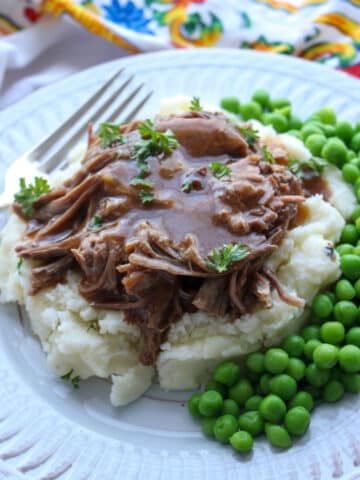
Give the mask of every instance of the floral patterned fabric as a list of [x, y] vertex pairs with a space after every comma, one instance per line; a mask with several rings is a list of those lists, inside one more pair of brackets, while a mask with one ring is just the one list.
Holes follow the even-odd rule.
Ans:
[[183, 48], [190, 47], [233, 47], [289, 54], [342, 68], [351, 67], [356, 74], [357, 69], [352, 67], [360, 62], [360, 0], [0, 0], [0, 35], [7, 35], [28, 27], [45, 14], [70, 16], [92, 32], [134, 53], [173, 47]]

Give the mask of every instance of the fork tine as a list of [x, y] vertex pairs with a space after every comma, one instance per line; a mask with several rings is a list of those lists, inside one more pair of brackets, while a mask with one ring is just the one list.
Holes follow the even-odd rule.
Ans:
[[[148, 101], [153, 94], [153, 91], [150, 91], [138, 105], [134, 107], [134, 108], [123, 120], [122, 118], [122, 122], [127, 123], [133, 119], [141, 109]], [[110, 123], [111, 122], [115, 122], [121, 112], [121, 108], [119, 106], [111, 115], [109, 118]]]
[[[66, 156], [69, 151], [77, 144], [79, 140], [79, 136], [82, 130], [87, 129], [87, 126], [83, 127], [83, 125], [66, 143], [56, 154], [52, 156], [50, 161], [46, 165], [46, 171], [50, 172], [56, 167], [60, 167], [64, 165], [66, 160]], [[121, 112], [135, 97], [141, 89], [143, 84], [135, 89], [131, 95], [118, 107], [112, 115], [112, 118], [116, 113], [115, 119]], [[128, 122], [131, 118], [130, 115], [132, 116], [138, 112], [145, 104], [151, 96], [153, 92], [151, 92], [135, 106], [129, 115], [128, 114], [124, 122]]]
[[56, 130], [49, 136], [29, 152], [26, 153], [31, 156], [31, 161], [35, 162], [39, 160], [44, 153], [52, 146], [53, 146], [57, 139], [63, 137], [72, 125], [82, 117], [89, 109], [106, 91], [117, 78], [124, 72], [124, 68], [121, 68], [104, 83], [80, 108], [76, 111]]

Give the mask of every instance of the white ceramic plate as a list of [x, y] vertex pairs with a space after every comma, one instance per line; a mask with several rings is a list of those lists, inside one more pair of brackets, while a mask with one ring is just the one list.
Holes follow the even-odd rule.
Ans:
[[[143, 398], [125, 408], [115, 409], [109, 405], [109, 385], [100, 381], [82, 382], [80, 390], [72, 391], [49, 370], [38, 343], [30, 334], [15, 305], [0, 306], [0, 478], [96, 480], [134, 479], [161, 480], [195, 479], [300, 480], [360, 479], [360, 399], [351, 395], [337, 406], [323, 406], [315, 410], [310, 431], [288, 451], [281, 452], [271, 449], [265, 441], [256, 442], [253, 454], [241, 458], [228, 448], [204, 439], [197, 424], [189, 418], [184, 402], [190, 393], [166, 394], [155, 386]], [[157, 110], [160, 98], [181, 93], [200, 96], [203, 101], [215, 103], [225, 94], [235, 94], [246, 100], [255, 88], [263, 87], [269, 89], [273, 96], [285, 96], [292, 100], [295, 112], [303, 117], [323, 105], [333, 106], [342, 118], [354, 121], [359, 120], [360, 81], [321, 66], [287, 57], [234, 50], [214, 50], [169, 52], [133, 57], [97, 66], [37, 92], [0, 114], [0, 171], [19, 155], [49, 133], [76, 108], [112, 73], [124, 65], [155, 90], [155, 94], [143, 113], [150, 114]]]

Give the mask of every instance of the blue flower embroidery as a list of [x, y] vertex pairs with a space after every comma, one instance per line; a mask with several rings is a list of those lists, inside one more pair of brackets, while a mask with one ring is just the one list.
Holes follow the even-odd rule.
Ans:
[[103, 8], [106, 13], [106, 18], [120, 25], [138, 32], [149, 34], [153, 35], [153, 33], [149, 28], [149, 24], [151, 21], [151, 19], [147, 19], [144, 14], [144, 10], [136, 6], [132, 0], [129, 0], [121, 5], [119, 0], [111, 0], [111, 5], [103, 5]]

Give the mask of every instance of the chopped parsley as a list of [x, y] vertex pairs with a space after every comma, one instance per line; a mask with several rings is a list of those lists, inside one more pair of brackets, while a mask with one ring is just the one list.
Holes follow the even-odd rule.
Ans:
[[274, 158], [272, 154], [268, 149], [266, 145], [265, 144], [262, 148], [263, 156], [263, 161], [273, 164], [275, 164], [276, 163]]
[[300, 177], [304, 177], [304, 169], [316, 171], [320, 175], [324, 168], [327, 164], [327, 162], [321, 158], [317, 157], [312, 157], [307, 160], [297, 160], [293, 159], [289, 160], [288, 167], [292, 173]]
[[103, 223], [103, 221], [101, 217], [95, 215], [90, 221], [88, 227], [89, 230], [97, 230], [102, 227]]
[[130, 183], [131, 186], [141, 186], [147, 188], [153, 188], [153, 182], [145, 180], [145, 179], [137, 177], [136, 177], [132, 179]]
[[100, 124], [98, 132], [98, 136], [102, 139], [101, 147], [106, 148], [112, 146], [116, 144], [120, 144], [124, 143], [123, 136], [120, 132], [120, 127], [118, 124], [108, 123], [104, 123]]
[[244, 136], [247, 143], [250, 147], [254, 146], [254, 145], [259, 138], [259, 134], [258, 131], [251, 128], [246, 127], [242, 127], [238, 125], [237, 126], [237, 127], [241, 134]]
[[151, 203], [152, 202], [154, 198], [154, 194], [152, 192], [143, 189], [143, 190], [140, 191], [139, 194], [140, 199], [143, 204]]
[[22, 206], [22, 210], [25, 215], [29, 217], [33, 216], [33, 204], [38, 201], [42, 194], [50, 192], [50, 187], [46, 179], [39, 177], [35, 177], [33, 184], [26, 185], [25, 178], [20, 178], [19, 184], [21, 189], [14, 196], [14, 200]]
[[24, 259], [22, 257], [20, 258], [19, 259], [17, 263], [17, 266], [16, 267], [18, 272], [20, 272], [22, 264], [23, 264]]
[[92, 329], [96, 331], [97, 323], [96, 321], [92, 321], [92, 323], [91, 321], [87, 329], [87, 332], [91, 330]]
[[191, 101], [190, 108], [191, 111], [199, 111], [203, 110], [203, 107], [201, 106], [200, 99], [199, 97], [193, 97]]
[[79, 387], [80, 378], [79, 376], [75, 376], [75, 373], [73, 369], [70, 370], [70, 371], [60, 377], [62, 380], [69, 381], [74, 389], [78, 389]]
[[220, 273], [226, 272], [233, 264], [245, 258], [249, 254], [248, 250], [245, 245], [239, 244], [234, 245], [230, 244], [224, 244], [220, 249], [214, 248], [208, 255], [206, 260], [206, 264], [209, 269], [214, 270]]
[[220, 162], [212, 162], [210, 165], [210, 169], [215, 177], [219, 179], [220, 179], [231, 174], [231, 169], [226, 165]]
[[188, 182], [184, 182], [181, 187], [182, 192], [187, 193], [191, 192], [193, 189], [194, 188], [193, 181], [186, 181]]

